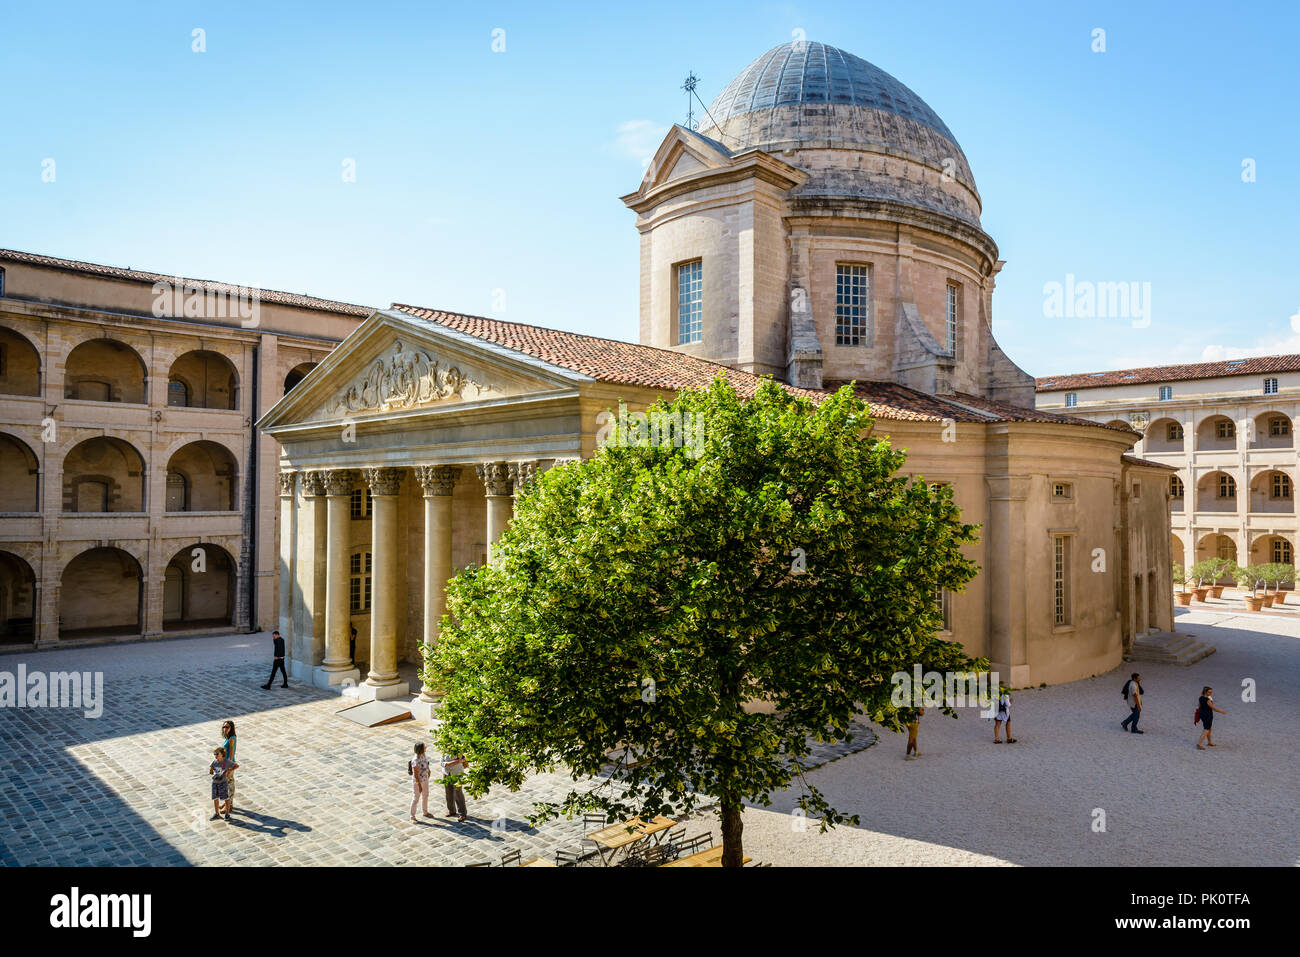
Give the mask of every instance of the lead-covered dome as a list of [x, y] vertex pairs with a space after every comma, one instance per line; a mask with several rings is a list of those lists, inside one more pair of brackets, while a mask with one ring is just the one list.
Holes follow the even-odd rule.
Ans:
[[[698, 130], [735, 151], [756, 147], [768, 152], [799, 151], [804, 161], [795, 163], [815, 174], [799, 193], [824, 196], [853, 195], [898, 201], [978, 224], [979, 198], [967, 160], [948, 127], [929, 105], [900, 81], [862, 58], [817, 41], [793, 41], [771, 49], [748, 65], [713, 101]], [[845, 150], [860, 153], [857, 159], [820, 152]], [[890, 157], [907, 162], [889, 164]]]

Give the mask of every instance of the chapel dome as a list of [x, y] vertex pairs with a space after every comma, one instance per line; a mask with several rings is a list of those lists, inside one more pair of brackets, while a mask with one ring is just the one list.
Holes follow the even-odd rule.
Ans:
[[[798, 193], [821, 196], [855, 196], [896, 201], [979, 225], [979, 197], [967, 160], [947, 125], [921, 97], [891, 75], [863, 59], [832, 46], [812, 41], [791, 41], [767, 51], [742, 70], [713, 101], [698, 130], [735, 152], [754, 147], [773, 153], [799, 150], [802, 161], [792, 161], [813, 173], [813, 178]], [[851, 158], [826, 152], [847, 150], [859, 154]]]

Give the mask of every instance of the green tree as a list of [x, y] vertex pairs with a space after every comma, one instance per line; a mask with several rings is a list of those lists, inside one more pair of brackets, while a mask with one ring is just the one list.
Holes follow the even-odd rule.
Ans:
[[[589, 460], [549, 470], [530, 483], [490, 565], [460, 574], [449, 584], [448, 609], [437, 648], [426, 648], [425, 678], [442, 689], [438, 746], [469, 757], [463, 785], [475, 796], [497, 785], [517, 790], [531, 773], [563, 767], [579, 785], [558, 802], [537, 804], [533, 821], [602, 808], [612, 817], [687, 814], [702, 801], [717, 801], [727, 866], [741, 866], [743, 802], [770, 805], [770, 795], [798, 780], [805, 786], [798, 805], [825, 827], [858, 821], [840, 814], [803, 777], [811, 737], [831, 743], [851, 739], [850, 724], [860, 712], [896, 731], [901, 730], [890, 677], [919, 663], [926, 671], [974, 671], [988, 667], [937, 636], [939, 590], [961, 591], [978, 569], [961, 551], [976, 540], [976, 527], [962, 523], [949, 489], [899, 477], [906, 455], [872, 436], [869, 409], [846, 387], [817, 405], [768, 381], [746, 402], [721, 378], [704, 391], [689, 391], [626, 422], [626, 441], [607, 445]], [[704, 423], [700, 448], [652, 440], [647, 422]]]

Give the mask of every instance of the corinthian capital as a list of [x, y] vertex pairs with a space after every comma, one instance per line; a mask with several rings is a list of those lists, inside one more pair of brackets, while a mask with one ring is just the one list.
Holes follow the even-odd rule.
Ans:
[[511, 475], [509, 466], [505, 463], [481, 463], [476, 466], [476, 471], [486, 490], [487, 496], [507, 496], [511, 494]]
[[327, 494], [327, 477], [328, 473], [324, 471], [316, 470], [303, 473], [304, 491], [306, 495], [315, 496], [322, 496]]
[[537, 460], [514, 462], [509, 464], [509, 474], [514, 486], [514, 491], [516, 495], [522, 494], [527, 484], [539, 473], [539, 464]]
[[327, 496], [349, 495], [356, 480], [355, 473], [349, 469], [334, 469], [323, 473]]
[[402, 477], [402, 471], [396, 468], [388, 467], [364, 468], [364, 477], [370, 488], [373, 495], [397, 495]]
[[454, 466], [415, 466], [416, 476], [422, 487], [426, 497], [433, 496], [450, 496], [453, 492], [454, 486], [461, 474], [461, 468]]
[[292, 496], [295, 486], [295, 481], [297, 473], [293, 471], [286, 470], [278, 472], [278, 483], [281, 496]]

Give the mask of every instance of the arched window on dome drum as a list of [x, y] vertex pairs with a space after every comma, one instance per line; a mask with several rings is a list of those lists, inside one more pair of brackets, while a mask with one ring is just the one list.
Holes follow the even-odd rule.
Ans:
[[870, 295], [870, 275], [869, 266], [861, 264], [836, 264], [836, 345], [851, 346], [865, 345], [869, 343]]

